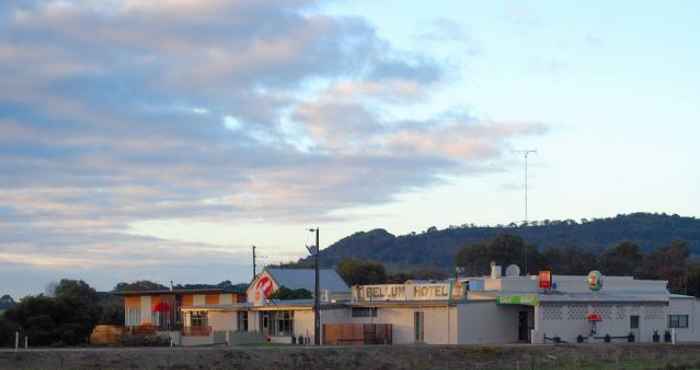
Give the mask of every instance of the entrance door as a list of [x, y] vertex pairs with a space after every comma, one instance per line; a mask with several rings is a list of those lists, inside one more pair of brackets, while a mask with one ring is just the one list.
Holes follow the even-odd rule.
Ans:
[[415, 338], [414, 338], [416, 343], [423, 343], [424, 341], [424, 313], [422, 312], [414, 312], [414, 322]]
[[635, 342], [639, 342], [641, 338], [640, 337], [639, 320], [639, 316], [637, 315], [631, 315], [630, 318], [630, 330], [635, 337]]
[[528, 311], [518, 311], [518, 340], [521, 342], [530, 342], [530, 330], [528, 322]]
[[271, 313], [269, 312], [261, 312], [259, 313], [260, 321], [260, 329], [262, 334], [268, 337], [271, 333]]

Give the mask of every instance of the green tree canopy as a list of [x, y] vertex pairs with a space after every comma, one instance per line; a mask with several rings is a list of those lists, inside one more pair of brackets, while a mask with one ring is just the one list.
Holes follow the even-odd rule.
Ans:
[[283, 286], [278, 288], [275, 292], [270, 295], [269, 299], [283, 300], [304, 299], [309, 299], [313, 297], [311, 292], [309, 290], [301, 288], [302, 289], [290, 289]]
[[356, 285], [379, 284], [386, 282], [387, 278], [387, 274], [383, 264], [377, 262], [357, 260], [359, 259], [346, 258], [340, 261], [336, 268], [337, 272], [345, 281], [350, 286]]
[[604, 274], [617, 275], [624, 275], [639, 276], [644, 256], [639, 246], [633, 242], [625, 241], [612, 248], [605, 251], [598, 257], [599, 267], [600, 271]]
[[524, 258], [527, 258], [527, 268], [529, 273], [535, 273], [546, 265], [543, 257], [535, 247], [525, 243], [521, 237], [510, 234], [501, 234], [493, 239], [465, 246], [457, 254], [455, 260], [456, 266], [464, 268], [466, 274], [474, 276], [488, 274], [490, 271], [490, 264], [492, 261], [499, 265], [504, 266], [511, 264], [518, 264], [524, 272]]

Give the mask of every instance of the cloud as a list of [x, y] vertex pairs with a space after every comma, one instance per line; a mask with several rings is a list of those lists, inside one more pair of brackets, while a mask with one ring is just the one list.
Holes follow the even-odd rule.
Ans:
[[127, 235], [130, 223], [169, 219], [234, 222], [261, 218], [274, 223], [330, 220], [340, 209], [389, 202], [405, 190], [428, 188], [443, 174], [465, 174], [479, 170], [479, 162], [498, 158], [511, 139], [544, 133], [545, 127], [537, 123], [483, 122], [473, 116], [450, 117], [434, 111], [429, 118], [397, 118], [387, 112], [431, 100], [431, 92], [446, 84], [446, 69], [430, 57], [393, 48], [364, 19], [320, 14], [316, 1], [188, 0], [149, 1], [141, 0], [80, 1], [76, 0], [9, 1], [0, 4], [0, 73], [3, 77], [0, 105], [0, 264], [26, 264], [35, 269], [124, 267], [137, 260], [142, 267], [166, 269], [202, 256], [212, 262], [221, 251], [216, 245], [185, 243]]

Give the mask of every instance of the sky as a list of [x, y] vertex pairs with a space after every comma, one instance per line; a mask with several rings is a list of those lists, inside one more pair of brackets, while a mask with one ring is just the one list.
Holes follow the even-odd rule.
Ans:
[[382, 227], [396, 235], [469, 223], [495, 225], [524, 220], [524, 161], [518, 150], [537, 149], [529, 160], [529, 220], [606, 217], [638, 211], [700, 216], [698, 159], [700, 60], [700, 3], [691, 1], [659, 2], [490, 1], [138, 0], [11, 0], [0, 3], [0, 291], [17, 297], [41, 293], [50, 282], [63, 278], [83, 279], [99, 290], [108, 290], [121, 281], [148, 280], [181, 283], [247, 282], [251, 275], [251, 245], [257, 245], [261, 265], [298, 259], [313, 240], [308, 227], [319, 227], [322, 248], [352, 233]]

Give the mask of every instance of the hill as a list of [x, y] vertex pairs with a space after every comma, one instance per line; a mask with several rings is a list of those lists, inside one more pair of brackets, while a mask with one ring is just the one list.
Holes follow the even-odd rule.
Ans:
[[[503, 233], [515, 234], [541, 249], [552, 247], [565, 247], [572, 246], [597, 252], [623, 241], [633, 241], [645, 251], [649, 251], [667, 244], [674, 240], [686, 240], [693, 254], [700, 255], [700, 220], [693, 217], [683, 217], [678, 215], [635, 213], [610, 218], [554, 221], [548, 220], [530, 222], [528, 225], [517, 225], [479, 226], [471, 225], [453, 226], [442, 230], [432, 227], [423, 232], [396, 236], [383, 229], [377, 229], [366, 232], [359, 232], [342, 239], [321, 251], [321, 261], [324, 266], [333, 266], [346, 257], [350, 257], [380, 261], [394, 269], [400, 270], [409, 267], [437, 267], [451, 270], [457, 251], [463, 246], [492, 238]], [[308, 264], [308, 259], [298, 261], [302, 265]]]
[[3, 295], [0, 299], [0, 313], [5, 311], [15, 306], [17, 304], [16, 303], [12, 297], [8, 295]]

